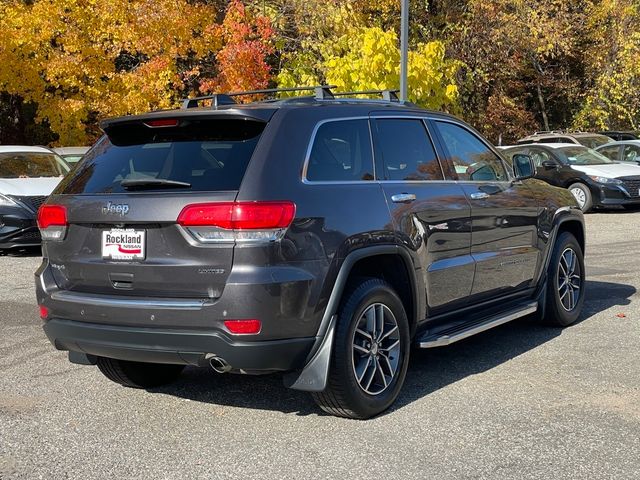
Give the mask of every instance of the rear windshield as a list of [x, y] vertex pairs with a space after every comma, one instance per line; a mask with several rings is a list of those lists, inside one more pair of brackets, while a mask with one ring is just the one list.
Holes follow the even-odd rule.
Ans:
[[91, 194], [120, 193], [144, 190], [149, 191], [209, 191], [238, 190], [246, 169], [265, 126], [263, 122], [242, 119], [183, 120], [178, 127], [150, 128], [143, 124], [124, 124], [111, 127], [106, 134], [84, 157], [70, 175], [63, 180], [56, 193], [69, 194]]
[[0, 153], [0, 178], [21, 178], [44, 177], [57, 177], [66, 174], [69, 170], [69, 168], [62, 159], [53, 153], [27, 152], [8, 152], [4, 153]]

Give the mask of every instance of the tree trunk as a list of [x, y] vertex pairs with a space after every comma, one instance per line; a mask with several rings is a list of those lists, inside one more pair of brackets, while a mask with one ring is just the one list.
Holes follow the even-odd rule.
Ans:
[[544, 130], [549, 131], [550, 129], [544, 100], [541, 87], [539, 83], [537, 85], [537, 91], [538, 99], [543, 120], [544, 128]]

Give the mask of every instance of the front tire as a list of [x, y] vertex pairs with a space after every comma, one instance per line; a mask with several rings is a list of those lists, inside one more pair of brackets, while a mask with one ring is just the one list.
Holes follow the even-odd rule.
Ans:
[[581, 210], [586, 213], [592, 209], [593, 203], [591, 192], [587, 186], [582, 183], [577, 182], [569, 186], [569, 190], [573, 195], [577, 202]]
[[384, 411], [395, 401], [403, 385], [408, 365], [410, 345], [409, 323], [401, 300], [391, 286], [383, 280], [371, 278], [361, 281], [347, 293], [339, 310], [331, 359], [327, 388], [322, 392], [312, 394], [314, 399], [321, 409], [332, 415], [356, 419], [367, 419]]
[[184, 365], [160, 364], [135, 362], [102, 357], [97, 358], [97, 365], [102, 374], [111, 380], [123, 386], [142, 389], [158, 387], [175, 381], [179, 376], [184, 368]]
[[575, 322], [581, 313], [584, 301], [585, 285], [585, 271], [583, 253], [581, 248], [575, 237], [570, 232], [562, 232], [556, 241], [549, 266], [546, 297], [545, 320], [548, 324], [561, 327], [565, 327]]

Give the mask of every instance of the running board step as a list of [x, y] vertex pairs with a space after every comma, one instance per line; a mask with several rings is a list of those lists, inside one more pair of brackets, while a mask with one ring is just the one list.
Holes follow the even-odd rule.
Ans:
[[460, 325], [435, 333], [428, 333], [417, 341], [419, 348], [431, 348], [445, 346], [506, 323], [521, 317], [528, 315], [537, 311], [538, 307], [537, 301], [524, 306], [519, 307], [492, 317], [484, 318], [472, 323]]

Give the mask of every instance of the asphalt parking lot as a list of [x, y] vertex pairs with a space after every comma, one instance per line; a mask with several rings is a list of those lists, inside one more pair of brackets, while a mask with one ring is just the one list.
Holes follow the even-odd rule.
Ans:
[[393, 478], [472, 479], [529, 478], [551, 479], [640, 478], [640, 294], [640, 213], [614, 212], [587, 214], [588, 239], [587, 250], [588, 296], [580, 323], [565, 330], [542, 327], [526, 318], [446, 348], [413, 352], [406, 386], [393, 410], [368, 422], [339, 419], [321, 414], [308, 395], [283, 388], [279, 375], [256, 377], [218, 375], [209, 370], [188, 369], [178, 383], [151, 391], [129, 390], [105, 380], [96, 368], [69, 364], [65, 353], [55, 351], [42, 333], [34, 297], [32, 274], [40, 260], [37, 252], [0, 255], [0, 478], [50, 479], [137, 478], [161, 479], [192, 478]]

